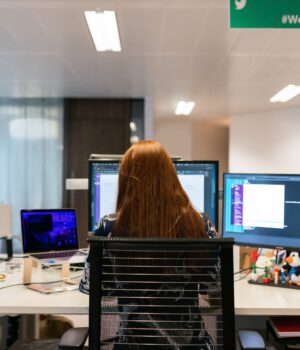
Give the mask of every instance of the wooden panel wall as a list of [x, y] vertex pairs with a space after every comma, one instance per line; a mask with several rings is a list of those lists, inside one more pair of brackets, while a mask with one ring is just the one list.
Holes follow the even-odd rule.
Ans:
[[[121, 154], [125, 152], [130, 145], [130, 131], [129, 127], [131, 110], [131, 99], [85, 99], [78, 98], [74, 99], [65, 99], [64, 145], [64, 182], [66, 178], [88, 178], [88, 158], [91, 153], [106, 154]], [[87, 247], [86, 240], [88, 229], [88, 191], [68, 191], [64, 190], [64, 207], [76, 207], [80, 242], [80, 247]]]

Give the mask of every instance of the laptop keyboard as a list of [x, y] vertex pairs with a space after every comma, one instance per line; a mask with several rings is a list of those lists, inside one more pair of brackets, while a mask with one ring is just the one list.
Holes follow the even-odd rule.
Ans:
[[69, 251], [55, 252], [37, 253], [31, 254], [35, 257], [41, 259], [47, 259], [60, 258], [64, 258], [71, 257], [77, 253], [79, 251], [75, 250], [77, 251]]

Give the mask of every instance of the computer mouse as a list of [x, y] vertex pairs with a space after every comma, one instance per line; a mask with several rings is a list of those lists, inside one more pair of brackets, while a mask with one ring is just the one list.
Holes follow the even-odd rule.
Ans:
[[48, 260], [48, 263], [51, 264], [55, 263], [55, 260]]
[[262, 337], [257, 331], [247, 330], [238, 330], [237, 332], [241, 347], [244, 350], [250, 349], [253, 350], [255, 349], [260, 350], [265, 350], [265, 343]]

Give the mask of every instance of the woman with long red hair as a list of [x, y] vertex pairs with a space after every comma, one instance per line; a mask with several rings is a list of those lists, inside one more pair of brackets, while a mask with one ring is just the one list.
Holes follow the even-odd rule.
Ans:
[[186, 193], [179, 182], [173, 162], [161, 144], [155, 141], [145, 140], [135, 144], [126, 152], [120, 165], [116, 212], [101, 219], [94, 235], [109, 236], [136, 237], [189, 238], [217, 238], [217, 232], [205, 213], [198, 213], [193, 207]]
[[116, 221], [112, 232], [119, 236], [141, 237], [188, 238], [198, 238], [206, 236], [205, 228], [205, 224], [199, 213], [194, 210], [188, 197], [181, 185], [177, 176], [173, 162], [160, 143], [153, 141], [141, 141], [130, 148], [126, 153], [120, 166], [119, 175], [119, 183], [116, 212]]
[[[180, 184], [173, 162], [161, 144], [155, 141], [140, 141], [128, 149], [121, 162], [119, 170], [118, 190], [116, 212], [102, 218], [94, 234], [103, 236], [149, 238], [219, 238], [216, 230], [205, 213], [198, 213], [193, 207], [190, 200]], [[89, 293], [89, 256], [80, 285], [80, 290], [85, 293]], [[206, 331], [202, 329], [203, 341], [199, 340], [199, 345], [208, 345], [207, 349], [213, 349], [212, 341]], [[204, 325], [201, 316], [190, 313], [194, 320], [198, 318], [199, 324]], [[191, 320], [187, 319], [187, 328], [188, 324]], [[180, 346], [173, 349], [181, 349]]]

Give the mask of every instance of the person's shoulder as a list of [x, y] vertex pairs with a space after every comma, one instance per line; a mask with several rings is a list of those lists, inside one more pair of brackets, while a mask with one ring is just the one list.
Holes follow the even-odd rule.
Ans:
[[116, 220], [116, 218], [117, 218], [115, 213], [111, 213], [113, 214], [110, 214], [103, 216], [101, 220], [100, 221], [102, 220], [104, 222], [112, 222]]
[[112, 228], [113, 224], [116, 220], [116, 214], [110, 214], [102, 217], [99, 222], [94, 233], [94, 235], [104, 236], [108, 236], [112, 231]]
[[204, 221], [205, 222], [210, 221], [210, 220], [207, 214], [205, 213], [207, 212], [201, 212], [199, 213], [201, 217]]
[[214, 225], [208, 216], [205, 212], [201, 212], [200, 215], [204, 222], [205, 231], [208, 237], [211, 238], [219, 238], [219, 235]]

